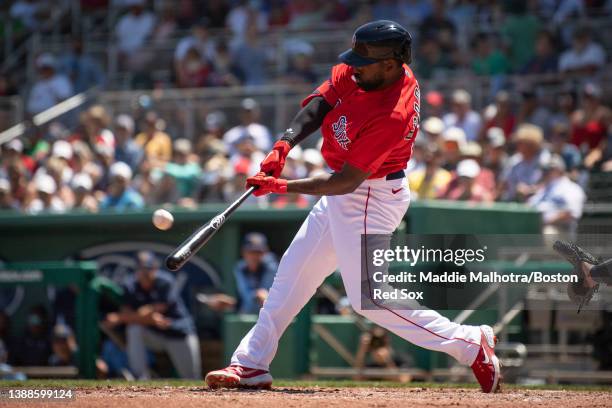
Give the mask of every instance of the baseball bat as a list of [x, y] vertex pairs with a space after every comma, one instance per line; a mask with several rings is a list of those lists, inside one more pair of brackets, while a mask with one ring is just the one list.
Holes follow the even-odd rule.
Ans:
[[206, 224], [199, 228], [170, 254], [166, 259], [166, 265], [169, 270], [176, 271], [179, 269], [199, 250], [213, 237], [231, 215], [258, 187], [254, 186], [248, 189], [237, 199], [222, 212], [215, 216]]

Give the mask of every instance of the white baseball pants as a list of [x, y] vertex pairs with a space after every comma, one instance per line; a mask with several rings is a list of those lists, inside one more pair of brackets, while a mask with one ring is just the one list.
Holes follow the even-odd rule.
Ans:
[[479, 327], [457, 324], [430, 309], [418, 310], [361, 310], [361, 234], [390, 234], [398, 227], [409, 205], [410, 193], [406, 179], [388, 180], [381, 178], [364, 181], [353, 193], [337, 196], [323, 196], [311, 211], [283, 256], [268, 297], [261, 310], [256, 324], [242, 340], [232, 357], [231, 363], [251, 368], [267, 370], [276, 352], [279, 339], [292, 320], [313, 295], [326, 277], [339, 268], [348, 297], [355, 311], [368, 319], [416, 345], [432, 350], [445, 352], [464, 364], [471, 365], [477, 356], [480, 347], [481, 333]]

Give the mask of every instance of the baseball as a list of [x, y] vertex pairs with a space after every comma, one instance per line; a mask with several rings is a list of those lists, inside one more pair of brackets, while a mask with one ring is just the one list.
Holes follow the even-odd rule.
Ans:
[[161, 230], [167, 230], [171, 228], [173, 224], [174, 219], [172, 214], [168, 211], [164, 209], [157, 209], [153, 214], [152, 221], [155, 227]]

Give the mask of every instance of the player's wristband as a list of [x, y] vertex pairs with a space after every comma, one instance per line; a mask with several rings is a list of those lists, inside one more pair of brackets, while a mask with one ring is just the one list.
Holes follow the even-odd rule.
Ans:
[[280, 141], [283, 141], [288, 143], [291, 148], [292, 148], [298, 143], [295, 139], [295, 131], [291, 128], [287, 128], [280, 139]]

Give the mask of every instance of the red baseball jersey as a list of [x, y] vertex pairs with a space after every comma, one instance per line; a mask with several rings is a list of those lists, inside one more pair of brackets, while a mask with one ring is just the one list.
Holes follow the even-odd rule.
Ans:
[[332, 67], [331, 78], [324, 82], [311, 94], [301, 102], [304, 107], [313, 97], [323, 97], [333, 108], [326, 116], [321, 126], [323, 137], [322, 154], [328, 165], [333, 171], [340, 171], [345, 163], [370, 173], [369, 178], [379, 178], [400, 170], [405, 169], [412, 153], [413, 144], [419, 130], [420, 94], [418, 82], [409, 67], [404, 64], [405, 76], [394, 84], [382, 90], [366, 91], [359, 88], [353, 78], [353, 68], [343, 63]]

